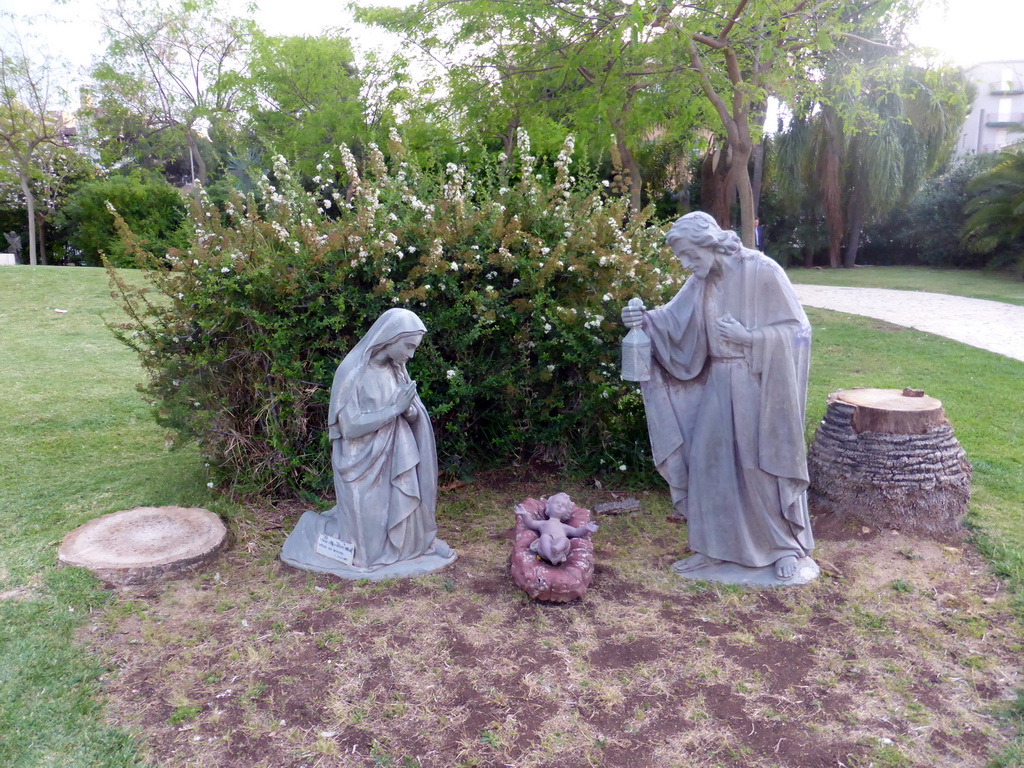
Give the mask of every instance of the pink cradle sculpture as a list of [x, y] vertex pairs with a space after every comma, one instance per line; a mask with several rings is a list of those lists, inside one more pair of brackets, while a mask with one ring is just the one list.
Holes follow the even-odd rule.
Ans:
[[[511, 575], [514, 583], [532, 598], [543, 601], [565, 603], [583, 596], [589, 587], [594, 572], [594, 548], [589, 533], [592, 532], [589, 510], [572, 505], [572, 514], [563, 522], [571, 528], [588, 528], [587, 533], [569, 538], [570, 548], [565, 561], [553, 566], [530, 548], [539, 540], [539, 533], [529, 529], [523, 518], [517, 515], [512, 551], [509, 562]], [[526, 498], [517, 508], [526, 512], [533, 520], [544, 521], [547, 499]]]

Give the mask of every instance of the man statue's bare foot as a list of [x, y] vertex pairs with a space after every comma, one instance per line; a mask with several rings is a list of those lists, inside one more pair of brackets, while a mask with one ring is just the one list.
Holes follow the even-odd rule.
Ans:
[[797, 558], [793, 555], [788, 555], [778, 559], [775, 563], [775, 576], [781, 580], [787, 580], [791, 578], [795, 575], [797, 567]]
[[676, 573], [685, 573], [694, 571], [702, 568], [719, 564], [725, 561], [702, 554], [698, 553], [672, 564]]

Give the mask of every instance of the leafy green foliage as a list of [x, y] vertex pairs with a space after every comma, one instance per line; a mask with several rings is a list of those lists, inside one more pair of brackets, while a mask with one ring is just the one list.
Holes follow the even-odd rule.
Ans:
[[340, 148], [345, 187], [335, 187], [331, 153], [325, 153], [318, 170], [325, 180], [313, 195], [300, 190], [280, 157], [275, 171], [277, 187], [262, 183], [263, 209], [238, 197], [218, 211], [205, 197], [194, 207], [195, 243], [165, 268], [152, 259], [150, 276], [163, 297], [157, 301], [115, 279], [125, 296], [131, 321], [120, 327], [121, 338], [139, 352], [151, 378], [147, 393], [160, 404], [159, 418], [182, 433], [200, 437], [208, 455], [233, 483], [268, 489], [318, 489], [329, 485], [329, 453], [324, 432], [330, 381], [342, 357], [385, 309], [399, 304], [420, 314], [429, 331], [411, 367], [437, 434], [442, 469], [458, 474], [476, 467], [537, 458], [588, 470], [634, 468], [647, 453], [646, 425], [637, 388], [620, 382], [618, 370], [619, 308], [634, 294], [656, 304], [668, 298], [683, 281], [666, 273], [669, 256], [660, 231], [643, 215], [628, 217], [628, 200], [593, 181], [578, 182], [570, 173], [572, 139], [556, 159], [554, 183], [541, 182], [524, 132], [514, 181], [502, 176], [500, 162], [473, 175], [456, 163], [429, 173], [406, 161], [398, 134], [392, 134], [390, 167], [372, 144], [363, 170], [344, 147]]
[[961, 269], [983, 268], [988, 260], [987, 256], [969, 251], [961, 237], [964, 207], [973, 196], [967, 189], [973, 178], [992, 165], [994, 157], [990, 155], [969, 155], [955, 161], [942, 173], [926, 181], [907, 206], [894, 209], [884, 220], [867, 232], [869, 239], [864, 245], [863, 254], [865, 262], [875, 265], [893, 263], [910, 264], [925, 263], [934, 267], [951, 267]]
[[104, 10], [105, 35], [108, 43], [105, 56], [92, 68], [93, 87], [88, 112], [107, 163], [129, 159], [149, 167], [158, 167], [181, 182], [196, 177], [205, 184], [208, 160], [218, 160], [210, 154], [209, 128], [219, 123], [233, 124], [237, 116], [236, 100], [246, 45], [255, 28], [251, 21], [222, 16], [215, 0], [182, 0], [170, 4], [149, 0], [124, 0]]
[[[674, 4], [599, 2], [586, 5], [538, 0], [504, 4], [482, 1], [449, 3], [425, 0], [407, 8], [359, 8], [358, 17], [413, 39], [426, 55], [414, 65], [427, 72], [433, 62], [443, 62], [443, 72], [412, 97], [407, 112], [422, 133], [429, 134], [429, 123], [440, 125], [472, 146], [503, 150], [511, 158], [519, 128], [528, 131], [535, 146], [554, 155], [567, 130], [577, 136], [580, 154], [595, 164], [608, 157], [608, 136], [614, 135], [620, 160], [631, 176], [634, 207], [640, 208], [642, 184], [666, 184], [662, 151], [678, 156], [692, 149], [696, 141], [693, 128], [705, 104], [691, 97], [696, 83], [677, 37], [664, 31]], [[403, 59], [405, 69], [414, 64]]]
[[990, 170], [979, 175], [967, 187], [972, 197], [963, 210], [969, 215], [964, 225], [964, 239], [971, 251], [988, 256], [990, 265], [997, 267], [1015, 263], [1019, 271], [1024, 272], [1024, 148], [1017, 146], [1003, 152], [997, 165]]
[[241, 89], [242, 98], [250, 117], [249, 127], [263, 145], [285, 157], [294, 171], [306, 177], [317, 175], [314, 167], [324, 147], [346, 142], [351, 144], [356, 137], [368, 133], [360, 93], [361, 82], [354, 64], [354, 58], [350, 42], [336, 33], [314, 37], [273, 37], [257, 35], [252, 42], [247, 76]]
[[829, 266], [854, 266], [864, 232], [870, 241], [872, 226], [896, 208], [906, 205], [928, 175], [935, 172], [947, 161], [962, 124], [969, 98], [969, 88], [960, 72], [946, 68], [926, 68], [909, 64], [890, 51], [880, 55], [876, 49], [860, 50], [853, 44], [843, 47], [850, 59], [835, 56], [822, 79], [823, 101], [806, 104], [785, 132], [778, 137], [772, 158], [777, 194], [774, 199], [781, 204], [784, 220], [775, 223], [779, 235], [805, 253], [805, 266], [812, 266], [818, 229], [826, 229]]
[[134, 232], [139, 245], [147, 251], [162, 256], [170, 249], [184, 247], [188, 241], [188, 232], [185, 226], [188, 210], [180, 192], [162, 180], [137, 174], [89, 182], [79, 187], [62, 210], [63, 225], [69, 232], [69, 243], [81, 252], [81, 258], [90, 265], [99, 266], [104, 256], [115, 267], [135, 266], [134, 255], [127, 250], [117, 231], [111, 206]]

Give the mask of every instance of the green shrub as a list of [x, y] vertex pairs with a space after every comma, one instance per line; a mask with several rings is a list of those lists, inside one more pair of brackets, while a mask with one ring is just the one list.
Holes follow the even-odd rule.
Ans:
[[[119, 337], [138, 351], [151, 377], [146, 392], [158, 406], [159, 418], [184, 436], [197, 436], [226, 480], [250, 489], [318, 491], [330, 486], [329, 450], [325, 432], [328, 395], [335, 367], [383, 310], [400, 305], [418, 312], [429, 330], [410, 368], [431, 416], [443, 471], [462, 474], [478, 467], [538, 459], [586, 471], [633, 469], [648, 453], [646, 427], [637, 387], [619, 381], [620, 307], [635, 294], [653, 306], [673, 295], [683, 278], [667, 271], [670, 257], [661, 232], [645, 215], [628, 217], [628, 190], [570, 176], [572, 138], [555, 161], [554, 180], [544, 183], [522, 134], [514, 179], [503, 176], [500, 160], [472, 175], [456, 163], [430, 173], [408, 163], [399, 136], [392, 134], [389, 161], [371, 144], [362, 170], [345, 147], [323, 156], [316, 193], [303, 193], [278, 157], [275, 187], [264, 177], [259, 190], [262, 206], [238, 197], [218, 211], [204, 196], [193, 208], [194, 244], [165, 267], [150, 257], [149, 275], [161, 296], [155, 299], [116, 280], [131, 320], [118, 328]], [[331, 155], [340, 154], [342, 167], [335, 173]]]
[[967, 189], [973, 179], [992, 165], [992, 155], [970, 155], [956, 160], [942, 173], [928, 180], [907, 206], [893, 210], [884, 221], [867, 229], [864, 236], [863, 261], [876, 265], [899, 264], [923, 264], [944, 268], [982, 268], [989, 262], [987, 258], [971, 252], [963, 242], [961, 233], [964, 217], [964, 206], [973, 196]]
[[170, 250], [188, 247], [187, 205], [180, 191], [164, 181], [133, 174], [88, 182], [79, 187], [62, 210], [63, 226], [69, 233], [68, 240], [71, 246], [81, 252], [81, 259], [91, 266], [100, 266], [104, 257], [116, 267], [135, 267], [135, 257], [128, 251], [117, 230], [111, 206], [134, 233], [136, 243], [147, 251], [162, 256]]

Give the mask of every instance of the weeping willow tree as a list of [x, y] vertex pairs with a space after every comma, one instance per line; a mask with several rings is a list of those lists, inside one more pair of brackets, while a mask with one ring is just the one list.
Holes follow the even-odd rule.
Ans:
[[865, 225], [911, 199], [926, 178], [947, 162], [972, 99], [971, 89], [961, 71], [947, 68], [928, 68], [903, 62], [888, 50], [881, 55], [849, 58], [826, 70], [822, 100], [799, 105], [788, 129], [778, 137], [774, 177], [778, 180], [781, 195], [790, 216], [817, 217], [826, 227], [829, 266], [854, 267]]

